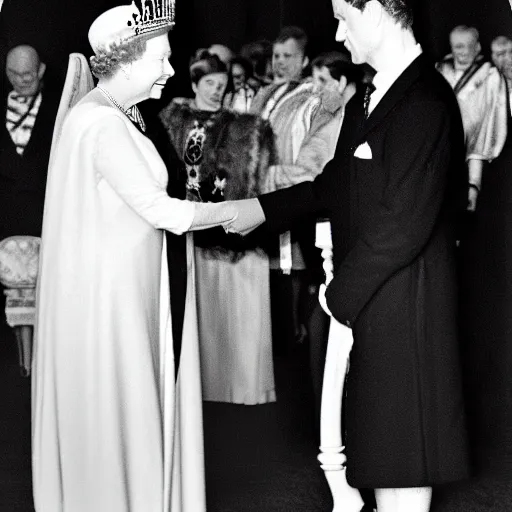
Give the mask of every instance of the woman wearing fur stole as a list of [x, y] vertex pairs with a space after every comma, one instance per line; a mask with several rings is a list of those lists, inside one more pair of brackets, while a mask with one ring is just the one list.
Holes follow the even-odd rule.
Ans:
[[[227, 235], [222, 228], [195, 237], [197, 290], [203, 395], [204, 400], [251, 405], [275, 401], [270, 314], [269, 263], [261, 235], [243, 239], [234, 235]], [[213, 202], [254, 197], [261, 193], [268, 167], [275, 163], [274, 140], [270, 126], [258, 116], [233, 112], [221, 108], [227, 81], [227, 68], [216, 56], [203, 51], [191, 63], [190, 70], [194, 99], [177, 98], [161, 112], [160, 117], [177, 152], [183, 160], [186, 170], [187, 199], [203, 202]]]

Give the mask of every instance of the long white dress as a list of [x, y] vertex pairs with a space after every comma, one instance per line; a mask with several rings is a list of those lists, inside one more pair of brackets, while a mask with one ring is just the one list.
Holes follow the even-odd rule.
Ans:
[[248, 250], [238, 261], [231, 261], [229, 257], [215, 256], [207, 249], [196, 247], [196, 272], [198, 285], [197, 294], [199, 325], [202, 387], [204, 400], [249, 405], [263, 404], [276, 401], [276, 397], [272, 353], [272, 337], [270, 315], [270, 301], [269, 260], [267, 254], [257, 249]]
[[180, 371], [175, 383], [168, 279], [163, 232], [158, 227], [179, 233], [187, 229], [194, 214], [193, 205], [166, 196], [167, 170], [151, 142], [141, 134], [121, 112], [111, 106], [98, 90], [93, 90], [71, 111], [64, 124], [59, 144], [49, 173], [44, 217], [37, 303], [38, 307], [33, 368], [33, 481], [36, 512], [203, 512], [205, 505], [201, 400], [193, 250], [188, 239], [188, 285]]

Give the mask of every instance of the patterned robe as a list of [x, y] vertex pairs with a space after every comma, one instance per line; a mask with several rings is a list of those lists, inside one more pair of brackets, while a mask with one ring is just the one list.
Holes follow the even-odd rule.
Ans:
[[466, 140], [466, 160], [474, 159], [491, 161], [497, 157], [503, 148], [507, 134], [508, 110], [508, 104], [506, 80], [495, 67], [481, 56], [477, 57], [473, 65], [461, 75], [455, 69], [453, 57], [449, 54], [436, 66], [440, 72], [450, 84], [456, 94], [462, 116]]
[[[268, 119], [275, 133], [278, 156], [278, 163], [269, 169], [264, 187], [264, 192], [270, 192], [307, 181], [311, 181], [322, 172], [323, 168], [333, 156], [344, 113], [344, 106], [340, 95], [328, 94], [321, 95], [313, 93], [313, 83], [309, 81], [270, 85], [261, 89], [252, 103], [251, 111], [260, 114], [264, 119]], [[307, 230], [301, 229], [301, 233], [294, 232], [293, 236], [288, 232], [280, 235], [280, 251], [279, 258], [273, 253], [271, 260], [271, 268], [276, 269], [280, 268], [287, 274], [292, 268], [297, 270], [306, 268], [308, 258], [305, 254], [310, 243], [306, 239], [300, 248], [297, 240], [304, 236], [308, 240]]]

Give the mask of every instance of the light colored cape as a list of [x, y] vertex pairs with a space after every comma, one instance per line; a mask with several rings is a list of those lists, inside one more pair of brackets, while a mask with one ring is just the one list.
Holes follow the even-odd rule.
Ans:
[[[151, 142], [95, 90], [88, 94], [65, 118], [49, 170], [43, 226], [33, 369], [33, 483], [36, 512], [203, 512], [205, 508], [202, 420], [194, 267], [191, 240], [187, 240], [188, 282], [180, 370], [175, 383], [167, 262], [163, 232], [154, 226], [173, 228], [180, 213], [180, 201], [166, 197], [167, 170]], [[114, 122], [119, 129], [104, 132], [104, 127]]]

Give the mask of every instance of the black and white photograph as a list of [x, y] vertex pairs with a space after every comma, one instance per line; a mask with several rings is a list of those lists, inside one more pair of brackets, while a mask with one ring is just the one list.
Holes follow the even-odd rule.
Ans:
[[0, 512], [512, 512], [512, 0], [66, 0], [0, 0], [0, 98], [3, 121], [0, 131]]

